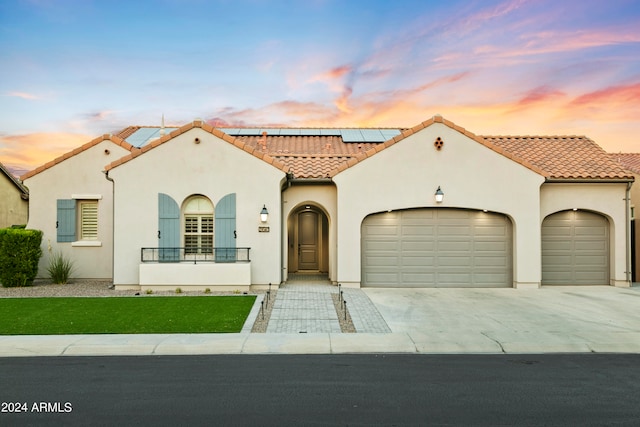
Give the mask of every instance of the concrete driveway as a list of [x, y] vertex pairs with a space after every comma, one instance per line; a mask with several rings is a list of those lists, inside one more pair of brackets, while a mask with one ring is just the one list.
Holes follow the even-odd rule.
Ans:
[[533, 290], [497, 289], [364, 289], [394, 333], [407, 333], [416, 345], [417, 351], [430, 353], [451, 352], [481, 353], [490, 352], [524, 353], [529, 352], [640, 352], [640, 287], [620, 288], [601, 286], [581, 287], [545, 287]]

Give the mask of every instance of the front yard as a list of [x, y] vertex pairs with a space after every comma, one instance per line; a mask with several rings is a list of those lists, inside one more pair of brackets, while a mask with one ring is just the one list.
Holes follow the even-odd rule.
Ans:
[[230, 296], [134, 297], [97, 297], [13, 298], [0, 298], [0, 335], [45, 335], [68, 334], [141, 334], [164, 333], [239, 333], [255, 301], [256, 295], [234, 295]]

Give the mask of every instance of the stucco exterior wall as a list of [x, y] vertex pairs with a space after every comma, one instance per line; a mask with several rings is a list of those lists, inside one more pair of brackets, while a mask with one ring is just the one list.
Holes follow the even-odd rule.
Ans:
[[338, 216], [337, 207], [337, 194], [335, 185], [331, 183], [320, 185], [295, 185], [285, 189], [282, 196], [283, 206], [282, 250], [283, 254], [283, 278], [286, 279], [288, 272], [288, 255], [290, 251], [296, 250], [296, 248], [291, 247], [288, 241], [287, 224], [292, 220], [291, 215], [297, 209], [307, 204], [317, 206], [327, 215], [329, 228], [328, 238], [329, 276], [329, 280], [336, 281], [337, 267], [337, 220]]
[[550, 214], [561, 211], [573, 209], [587, 210], [602, 214], [608, 218], [610, 226], [610, 279], [611, 285], [622, 286], [629, 286], [626, 273], [627, 269], [627, 227], [626, 206], [625, 202], [627, 183], [573, 183], [569, 184], [547, 183], [541, 187], [541, 221]]
[[[336, 175], [334, 179], [337, 185], [337, 207], [341, 211], [337, 227], [337, 249], [338, 263], [337, 280], [346, 285], [359, 286], [361, 281], [361, 255], [360, 238], [362, 221], [369, 214], [391, 210], [421, 207], [466, 208], [493, 211], [508, 215], [513, 222], [514, 245], [514, 287], [538, 287], [541, 281], [540, 238], [540, 187], [544, 180], [542, 176], [473, 140], [461, 133], [442, 124], [434, 124], [404, 139], [369, 158]], [[444, 202], [437, 204], [434, 199], [434, 193], [439, 185], [444, 193]], [[444, 146], [439, 152], [433, 145], [437, 137], [443, 138]]]
[[[189, 196], [197, 194], [207, 196], [215, 206], [226, 194], [236, 193], [236, 209], [237, 247], [251, 247], [251, 280], [255, 285], [278, 284], [280, 280], [281, 193], [280, 188], [286, 173], [199, 128], [194, 128], [139, 156], [109, 171], [109, 175], [115, 182], [115, 221], [116, 237], [114, 252], [114, 282], [117, 286], [138, 285], [139, 278], [140, 251], [142, 247], [158, 247], [158, 193], [165, 193], [175, 200], [180, 207]], [[264, 204], [268, 208], [269, 220], [267, 224], [261, 224], [259, 214]], [[258, 227], [267, 225], [270, 232], [259, 232]], [[201, 141], [196, 144], [196, 137]]]
[[[113, 203], [111, 183], [106, 180], [103, 172], [105, 165], [129, 153], [130, 152], [107, 139], [24, 181], [30, 192], [29, 215], [28, 228], [43, 230], [43, 254], [39, 266], [38, 277], [47, 277], [47, 268], [51, 251], [59, 250], [72, 259], [75, 267], [72, 278], [93, 279], [112, 279], [113, 228], [112, 215]], [[74, 195], [99, 195], [98, 206], [98, 238], [99, 246], [78, 246], [72, 242], [58, 243], [56, 233], [57, 199], [72, 199]]]
[[21, 198], [22, 193], [16, 186], [7, 176], [0, 172], [0, 228], [5, 228], [14, 225], [19, 225], [26, 224], [28, 219], [28, 201]]

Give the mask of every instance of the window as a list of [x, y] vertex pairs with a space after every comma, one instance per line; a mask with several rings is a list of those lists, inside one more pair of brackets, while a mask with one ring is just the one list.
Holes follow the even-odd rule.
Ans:
[[184, 208], [184, 240], [185, 254], [212, 254], [214, 243], [214, 208], [210, 200], [202, 196], [195, 196], [188, 199]]
[[98, 201], [80, 201], [78, 202], [80, 209], [79, 222], [80, 240], [98, 240]]
[[71, 242], [73, 246], [102, 246], [99, 240], [99, 228], [98, 207], [99, 201], [102, 197], [99, 195], [72, 195], [72, 199], [57, 199], [56, 233], [58, 242]]

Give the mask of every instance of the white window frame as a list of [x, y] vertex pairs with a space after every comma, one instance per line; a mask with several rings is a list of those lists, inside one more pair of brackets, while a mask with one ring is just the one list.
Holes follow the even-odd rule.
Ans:
[[[212, 258], [214, 253], [215, 219], [215, 207], [209, 198], [202, 195], [193, 195], [187, 199], [182, 212], [182, 240], [185, 253], [185, 259], [201, 259]], [[198, 209], [194, 210], [189, 210], [189, 203], [193, 200], [199, 198], [206, 201], [210, 208], [205, 210]], [[194, 251], [189, 249], [194, 244], [187, 244], [187, 240], [191, 240], [194, 237], [197, 249], [198, 250]], [[208, 251], [203, 251], [203, 240], [210, 240], [210, 242], [206, 247], [212, 249]], [[187, 225], [192, 224], [192, 226]]]
[[[78, 240], [70, 244], [75, 247], [97, 247], [102, 246], [102, 242], [99, 239], [100, 223], [99, 218], [99, 202], [102, 198], [102, 196], [98, 194], [73, 194], [71, 198], [76, 200], [76, 218], [77, 222], [76, 229], [76, 235]], [[84, 215], [83, 208], [87, 206], [95, 207], [95, 211], [92, 212], [93, 218], [88, 217], [89, 213], [85, 214]], [[90, 227], [96, 230], [88, 236], [85, 229]], [[86, 223], [91, 219], [95, 223], [92, 225]]]

